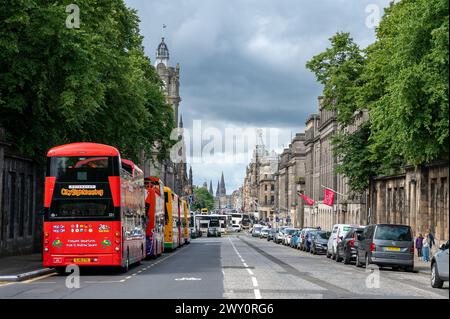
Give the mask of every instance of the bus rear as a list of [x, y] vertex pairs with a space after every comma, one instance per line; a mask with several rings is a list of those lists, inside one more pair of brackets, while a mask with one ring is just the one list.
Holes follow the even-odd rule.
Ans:
[[[144, 196], [138, 180], [130, 175], [122, 178], [121, 174], [123, 170], [119, 152], [113, 147], [101, 144], [89, 143], [74, 143], [53, 148], [48, 152], [47, 169], [45, 184], [44, 209], [43, 263], [44, 267], [54, 267], [60, 270], [70, 264], [76, 264], [82, 266], [120, 266], [127, 270], [129, 265], [142, 259], [145, 241], [143, 223], [144, 201]], [[128, 216], [122, 216], [121, 200], [125, 196], [122, 207], [127, 208]], [[129, 186], [126, 194], [121, 194], [121, 183]], [[122, 223], [125, 219], [133, 222], [124, 228]]]
[[164, 196], [163, 183], [159, 178], [150, 176], [145, 179], [145, 187], [147, 191], [146, 204], [146, 209], [148, 220], [146, 231], [146, 257], [153, 258], [159, 256], [163, 252], [164, 248]]

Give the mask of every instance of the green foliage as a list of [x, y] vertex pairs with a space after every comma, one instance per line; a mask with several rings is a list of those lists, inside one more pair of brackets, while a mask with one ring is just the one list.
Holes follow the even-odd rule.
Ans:
[[64, 25], [68, 14], [64, 10], [71, 1], [19, 0], [10, 0], [0, 3], [0, 125], [6, 129], [8, 140], [12, 142], [22, 154], [36, 158], [42, 158], [48, 148], [64, 143], [79, 141], [91, 141], [109, 144], [118, 147], [124, 155], [136, 161], [142, 150], [148, 151], [155, 145], [158, 149], [160, 157], [165, 157], [171, 144], [169, 137], [173, 124], [172, 108], [167, 105], [160, 89], [160, 80], [149, 60], [144, 54], [138, 26], [139, 20], [135, 11], [127, 8], [122, 0], [104, 1], [81, 0], [76, 2], [80, 9], [80, 29], [69, 29]]
[[448, 159], [448, 138], [449, 120], [448, 116], [449, 46], [449, 20], [447, 0], [405, 0], [389, 5], [377, 30], [377, 41], [361, 52], [347, 33], [338, 33], [330, 39], [332, 46], [310, 60], [306, 65], [324, 86], [325, 107], [338, 111], [337, 121], [343, 127], [352, 125], [354, 111], [369, 110], [369, 120], [352, 134], [341, 132], [334, 138], [334, 150], [339, 159], [337, 171], [348, 177], [350, 188], [356, 192], [362, 192], [367, 186], [370, 178], [379, 174], [394, 173], [406, 164], [422, 165], [438, 159]]
[[325, 51], [313, 57], [306, 65], [316, 76], [317, 80], [323, 85], [324, 107], [330, 109], [338, 111], [337, 117], [337, 121], [345, 125], [352, 123], [354, 113], [358, 108], [356, 95], [360, 86], [360, 78], [364, 65], [365, 60], [360, 49], [354, 42], [349, 33], [340, 32], [336, 34], [330, 39], [331, 47], [326, 49]]
[[376, 176], [380, 166], [375, 162], [371, 161], [368, 139], [370, 135], [369, 123], [367, 122], [360, 126], [358, 130], [351, 134], [342, 132], [333, 136], [333, 150], [339, 161], [335, 172], [345, 175], [348, 179], [348, 185], [353, 192], [360, 194], [364, 192], [369, 187], [369, 179]]
[[191, 206], [193, 210], [200, 210], [203, 208], [208, 208], [209, 212], [210, 211], [214, 208], [214, 199], [213, 197], [205, 187], [201, 187], [201, 188], [194, 189], [194, 200]]
[[449, 38], [448, 33], [449, 29], [448, 0], [424, 1], [405, 0], [389, 6], [377, 31], [377, 42], [368, 48], [368, 63], [365, 77], [365, 84], [362, 89], [364, 99], [370, 110], [372, 134], [370, 138], [372, 158], [382, 158], [385, 169], [394, 168], [400, 163], [408, 163], [416, 165], [424, 164], [437, 159], [448, 159], [448, 137], [449, 121], [448, 114]]

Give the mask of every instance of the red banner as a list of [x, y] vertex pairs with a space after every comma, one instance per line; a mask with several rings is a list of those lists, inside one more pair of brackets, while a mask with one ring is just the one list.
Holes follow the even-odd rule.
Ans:
[[333, 206], [334, 201], [334, 197], [335, 195], [333, 191], [331, 189], [325, 188], [324, 195], [324, 199], [323, 203], [326, 205], [331, 206]]
[[306, 202], [306, 205], [312, 205], [316, 202], [314, 200], [310, 198], [303, 194], [299, 194], [302, 199]]

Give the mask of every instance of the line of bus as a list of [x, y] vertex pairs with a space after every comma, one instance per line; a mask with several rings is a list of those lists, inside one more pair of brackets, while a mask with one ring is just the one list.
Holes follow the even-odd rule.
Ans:
[[54, 147], [47, 152], [47, 168], [45, 182], [44, 207], [43, 266], [56, 268], [57, 272], [64, 272], [67, 265], [75, 264], [83, 267], [96, 266], [115, 266], [127, 272], [131, 264], [138, 263], [145, 258], [158, 256], [164, 251], [170, 251], [190, 242], [189, 221], [189, 204], [175, 194], [156, 177], [144, 178], [143, 171], [130, 160], [122, 159], [118, 150], [111, 146], [94, 143], [74, 143]]

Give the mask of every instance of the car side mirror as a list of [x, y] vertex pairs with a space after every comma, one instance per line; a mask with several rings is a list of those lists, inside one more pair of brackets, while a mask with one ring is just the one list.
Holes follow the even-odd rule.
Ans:
[[440, 250], [445, 250], [446, 248], [446, 244], [442, 244], [440, 247]]

